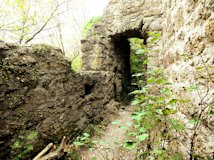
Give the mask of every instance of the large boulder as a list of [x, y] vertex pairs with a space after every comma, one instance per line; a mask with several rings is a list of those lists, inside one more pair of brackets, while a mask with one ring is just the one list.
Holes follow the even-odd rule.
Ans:
[[39, 137], [36, 141], [34, 151], [36, 152], [42, 149], [46, 144], [50, 142], [60, 141], [63, 136], [66, 136], [72, 139], [78, 134], [86, 128], [88, 123], [95, 123], [101, 120], [105, 117], [108, 105], [107, 105], [114, 96], [112, 81], [112, 75], [103, 72], [75, 74], [70, 67], [70, 63], [65, 59], [63, 54], [59, 50], [46, 45], [37, 45], [29, 47], [22, 47], [17, 45], [0, 42], [0, 145], [0, 159], [10, 159], [11, 144], [12, 144], [21, 136], [25, 136], [30, 135], [31, 131], [35, 131], [39, 133]]

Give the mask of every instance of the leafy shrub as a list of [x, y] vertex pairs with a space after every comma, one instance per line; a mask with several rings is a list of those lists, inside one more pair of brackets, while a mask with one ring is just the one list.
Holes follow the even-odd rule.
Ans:
[[28, 158], [31, 152], [32, 152], [34, 148], [32, 144], [32, 142], [38, 138], [38, 132], [36, 131], [31, 131], [27, 136], [19, 135], [18, 139], [11, 145], [12, 151], [12, 152], [16, 153], [16, 156], [12, 158], [14, 159], [12, 160], [17, 160], [26, 159], [27, 156]]
[[144, 41], [143, 39], [135, 38], [131, 38], [129, 39], [130, 43], [130, 70], [132, 77], [131, 82], [133, 86], [131, 90], [136, 89], [138, 88], [140, 84], [138, 83], [143, 83], [141, 82], [145, 81], [145, 74], [147, 65], [145, 59], [146, 61], [146, 55], [147, 49], [145, 44], [144, 46]]
[[[128, 133], [131, 137], [132, 140], [125, 141], [124, 147], [128, 149], [139, 148], [138, 159], [170, 159], [174, 156], [166, 150], [167, 142], [172, 140], [173, 138], [177, 138], [175, 133], [182, 131], [185, 126], [178, 120], [170, 117], [177, 112], [176, 107], [176, 103], [182, 103], [183, 100], [174, 97], [173, 93], [171, 89], [171, 84], [166, 81], [161, 69], [147, 69], [147, 65], [149, 62], [146, 55], [147, 51], [147, 46], [143, 44], [143, 40], [135, 38], [130, 39], [131, 51], [130, 60], [132, 77], [133, 75], [134, 79], [134, 85], [138, 87], [132, 92], [130, 94], [134, 96], [134, 100], [132, 101], [132, 105], [135, 105], [137, 109], [132, 115], [133, 123], [132, 125], [133, 129]], [[150, 32], [148, 33], [149, 37], [147, 44], [154, 44], [159, 38], [161, 34]]]
[[141, 72], [145, 69], [145, 64], [143, 62], [144, 58], [145, 60], [145, 55], [147, 51], [146, 47], [143, 43], [144, 41], [143, 39], [135, 38], [130, 38], [130, 45], [131, 49], [130, 60], [131, 70], [131, 74], [133, 74]]

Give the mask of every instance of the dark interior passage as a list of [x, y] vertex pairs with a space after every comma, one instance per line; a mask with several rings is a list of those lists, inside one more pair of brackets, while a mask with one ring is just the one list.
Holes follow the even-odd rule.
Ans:
[[118, 78], [121, 78], [122, 84], [122, 98], [126, 98], [124, 97], [129, 91], [129, 87], [131, 84], [131, 80], [130, 63], [130, 45], [128, 39], [124, 38], [125, 39], [121, 39], [115, 42], [116, 52], [116, 57], [118, 61], [118, 67], [116, 71], [117, 73]]
[[116, 99], [123, 102], [129, 102], [131, 99], [131, 97], [127, 95], [132, 91], [133, 87], [131, 86], [132, 80], [131, 66], [130, 59], [131, 52], [130, 39], [134, 37], [139, 38], [144, 40], [143, 43], [146, 44], [147, 35], [146, 34], [142, 34], [140, 31], [136, 30], [131, 30], [120, 34], [118, 34], [113, 37], [112, 36], [112, 41], [114, 48], [115, 57], [117, 64], [118, 65], [114, 67], [114, 72], [116, 76], [116, 77], [121, 83], [119, 87], [117, 83], [116, 86], [115, 85], [117, 92]]

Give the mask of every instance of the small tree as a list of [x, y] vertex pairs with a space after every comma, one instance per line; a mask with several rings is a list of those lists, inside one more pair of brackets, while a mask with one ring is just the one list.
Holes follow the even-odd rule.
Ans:
[[[56, 17], [60, 8], [66, 1], [66, 0], [60, 2], [60, 0], [50, 0], [47, 2], [42, 2], [34, 0], [2, 0], [0, 8], [0, 14], [2, 15], [0, 18], [0, 35], [3, 35], [1, 40], [9, 39], [9, 40], [17, 42], [21, 44], [25, 44], [30, 42], [34, 39], [35, 39], [38, 34], [45, 30], [52, 29], [48, 25], [51, 21], [53, 19]], [[48, 8], [50, 9], [45, 10], [44, 7]], [[48, 13], [47, 10], [51, 10]]]

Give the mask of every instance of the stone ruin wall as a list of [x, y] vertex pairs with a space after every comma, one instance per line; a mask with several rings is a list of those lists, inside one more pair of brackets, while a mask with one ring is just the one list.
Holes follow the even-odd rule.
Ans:
[[[162, 47], [162, 51], [159, 55], [159, 62], [165, 69], [165, 73], [169, 81], [173, 83], [173, 89], [177, 96], [185, 99], [189, 99], [191, 103], [180, 105], [179, 108], [180, 113], [177, 116], [185, 122], [195, 117], [200, 117], [201, 121], [196, 133], [193, 132], [193, 126], [189, 125], [187, 130], [181, 137], [182, 145], [180, 142], [174, 149], [181, 150], [187, 154], [191, 147], [195, 155], [200, 155], [203, 157], [214, 157], [214, 137], [213, 133], [214, 129], [213, 127], [214, 121], [213, 115], [209, 114], [212, 109], [213, 111], [214, 97], [214, 67], [213, 69], [214, 61], [214, 0], [201, 0], [195, 1], [183, 0], [181, 1], [169, 1], [164, 3], [165, 17], [163, 28]], [[199, 88], [192, 92], [188, 92], [184, 89], [191, 85], [197, 86]], [[193, 142], [191, 139], [194, 138]]]
[[[188, 158], [190, 150], [193, 154], [205, 157], [213, 157], [214, 144], [213, 139], [214, 139], [213, 130], [214, 118], [209, 114], [211, 109], [213, 109], [214, 93], [214, 71], [213, 67], [214, 61], [214, 0], [145, 0], [141, 1], [129, 0], [111, 0], [108, 6], [101, 22], [94, 26], [89, 35], [86, 39], [82, 41], [83, 61], [83, 69], [87, 71], [103, 71], [113, 74], [116, 97], [122, 93], [122, 82], [126, 77], [126, 71], [128, 71], [124, 63], [123, 49], [129, 49], [123, 47], [124, 42], [119, 40], [135, 37], [147, 39], [146, 31], [152, 31], [161, 33], [161, 39], [154, 46], [148, 46], [150, 50], [159, 50], [154, 54], [150, 52], [148, 54], [151, 64], [147, 67], [163, 67], [167, 79], [174, 84], [173, 89], [174, 93], [179, 97], [190, 100], [188, 104], [178, 106], [179, 112], [176, 117], [184, 121], [185, 124], [194, 117], [200, 117], [202, 120], [195, 134], [193, 130], [193, 126], [189, 125], [181, 137], [181, 141], [174, 144], [169, 144], [173, 152], [180, 151]], [[188, 92], [184, 89], [191, 85], [195, 85], [198, 89], [192, 92]], [[118, 49], [117, 45], [121, 45]]]
[[[144, 0], [140, 1], [132, 0], [111, 0], [108, 6], [101, 22], [95, 25], [88, 37], [82, 41], [83, 63], [83, 70], [80, 74], [76, 74], [70, 71], [70, 65], [63, 57], [60, 51], [45, 46], [20, 47], [16, 45], [0, 42], [0, 57], [1, 61], [0, 70], [0, 116], [0, 158], [9, 155], [9, 145], [21, 134], [20, 130], [26, 131], [35, 130], [39, 130], [42, 143], [38, 142], [41, 146], [35, 147], [39, 150], [50, 141], [56, 140], [60, 141], [63, 135], [74, 136], [86, 127], [88, 123], [102, 120], [106, 115], [108, 110], [113, 110], [116, 104], [115, 100], [120, 100], [124, 80], [129, 75], [127, 63], [127, 50], [129, 49], [127, 38], [135, 37], [147, 39], [146, 31], [153, 31], [160, 32], [162, 36], [159, 42], [153, 46], [149, 46], [149, 48], [159, 50], [158, 54], [148, 53], [151, 61], [150, 67], [164, 67], [165, 74], [170, 82], [174, 83], [174, 92], [179, 96], [190, 99], [190, 105], [195, 107], [179, 106], [179, 111], [178, 117], [186, 121], [192, 117], [201, 113], [201, 108], [207, 105], [207, 103], [213, 103], [213, 94], [214, 90], [213, 77], [213, 68], [209, 67], [208, 71], [197, 70], [198, 67], [209, 66], [213, 65], [214, 61], [213, 50], [214, 52], [214, 0]], [[193, 153], [208, 157], [213, 157], [213, 118], [208, 115], [206, 109], [201, 116], [203, 120], [194, 139], [193, 148]], [[181, 143], [171, 145], [172, 151], [180, 150], [188, 159], [188, 151], [190, 148], [190, 138], [193, 134], [190, 126], [181, 137]], [[196, 84], [200, 89], [200, 93], [196, 92], [189, 93], [182, 89], [191, 84]]]
[[[95, 25], [86, 39], [82, 40], [83, 64], [83, 71], [104, 71], [113, 75], [114, 80], [115, 94], [115, 99], [121, 100], [121, 94], [123, 91], [123, 85], [121, 85], [128, 75], [126, 74], [129, 70], [127, 59], [125, 56], [130, 56], [126, 53], [128, 49], [129, 50], [127, 38], [138, 37], [143, 39], [147, 39], [146, 30], [142, 28], [148, 28], [150, 25], [150, 30], [161, 30], [162, 12], [161, 4], [158, 0], [148, 1], [130, 1], [122, 1], [111, 0], [107, 8], [103, 18], [102, 22]], [[152, 19], [156, 19], [155, 23]], [[154, 3], [159, 5], [153, 5]]]

